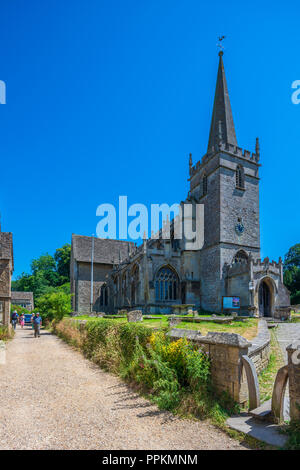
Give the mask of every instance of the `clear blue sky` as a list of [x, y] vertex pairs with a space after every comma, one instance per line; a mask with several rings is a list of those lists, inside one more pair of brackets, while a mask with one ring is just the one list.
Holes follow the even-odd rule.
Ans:
[[7, 105], [0, 105], [0, 139], [1, 173], [0, 208], [2, 215], [2, 230], [14, 232], [15, 276], [29, 269], [31, 259], [47, 251], [53, 253], [55, 249], [71, 239], [71, 233], [89, 235], [96, 231], [96, 207], [103, 202], [116, 203], [119, 195], [128, 195], [129, 203], [174, 203], [184, 199], [188, 190], [188, 153], [192, 151], [194, 161], [200, 159], [206, 151], [218, 61], [216, 44], [218, 34], [227, 35], [224, 61], [239, 146], [253, 151], [257, 135], [261, 139], [261, 231], [262, 255], [274, 258], [284, 255], [290, 246], [300, 241], [299, 193], [300, 153], [300, 107], [291, 103], [291, 83], [300, 78], [299, 21], [300, 6], [293, 2], [255, 1], [248, 2], [228, 1], [201, 2], [197, 0], [117, 0], [42, 0], [1, 0], [1, 18], [0, 41], [1, 46], [0, 77], [7, 84]]

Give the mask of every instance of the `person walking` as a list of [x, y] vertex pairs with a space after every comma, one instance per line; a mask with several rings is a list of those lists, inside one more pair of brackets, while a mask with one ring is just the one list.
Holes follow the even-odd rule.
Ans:
[[12, 315], [12, 325], [14, 330], [16, 330], [16, 325], [18, 321], [19, 317], [19, 316], [16, 310], [15, 310]]
[[24, 312], [23, 314], [22, 312], [19, 320], [21, 328], [23, 329], [25, 322]]
[[40, 327], [42, 323], [42, 319], [38, 311], [33, 317], [32, 319], [34, 331], [34, 337], [40, 337]]

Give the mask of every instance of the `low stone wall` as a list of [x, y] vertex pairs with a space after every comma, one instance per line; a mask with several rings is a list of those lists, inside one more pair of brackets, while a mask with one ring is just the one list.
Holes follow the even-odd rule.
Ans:
[[255, 366], [258, 375], [268, 365], [270, 357], [270, 335], [267, 324], [266, 320], [260, 319], [258, 325], [258, 333], [256, 337], [251, 340], [252, 345], [249, 349], [248, 354]]
[[219, 392], [226, 391], [233, 399], [241, 404], [245, 404], [248, 399], [248, 384], [242, 358], [246, 356], [251, 359], [258, 375], [268, 364], [270, 353], [270, 336], [267, 325], [266, 320], [260, 320], [258, 326], [258, 334], [250, 343], [243, 337], [238, 334], [231, 333], [209, 332], [206, 336], [202, 336], [200, 331], [174, 328], [168, 333], [172, 340], [177, 340], [184, 337], [195, 344], [199, 345], [201, 349], [209, 354], [211, 361], [211, 369], [212, 381], [214, 385]]
[[197, 345], [205, 352], [209, 354], [211, 361], [211, 374], [212, 382], [215, 388], [219, 393], [226, 392], [237, 402], [244, 405], [248, 399], [248, 388], [247, 383], [243, 378], [243, 368], [242, 357], [247, 355], [248, 350], [251, 345], [247, 340], [238, 334], [232, 333], [227, 333], [209, 332], [206, 336], [202, 336], [200, 331], [182, 329], [174, 328], [168, 333], [172, 340], [176, 340], [185, 337], [190, 341]]

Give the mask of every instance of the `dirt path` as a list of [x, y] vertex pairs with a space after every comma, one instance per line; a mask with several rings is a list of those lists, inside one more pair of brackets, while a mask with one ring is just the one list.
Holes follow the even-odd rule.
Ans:
[[40, 338], [34, 339], [30, 328], [26, 326], [24, 330], [18, 329], [14, 340], [8, 344], [5, 365], [0, 365], [0, 449], [147, 449], [151, 450], [168, 449], [245, 449], [245, 446], [232, 439], [208, 423], [177, 419], [167, 412], [161, 412], [154, 406], [128, 389], [118, 378], [102, 371], [56, 337], [44, 331]]

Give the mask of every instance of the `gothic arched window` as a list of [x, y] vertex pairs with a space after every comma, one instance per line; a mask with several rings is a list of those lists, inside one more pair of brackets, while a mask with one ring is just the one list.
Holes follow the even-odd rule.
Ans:
[[244, 173], [242, 168], [239, 164], [236, 169], [236, 187], [240, 189], [244, 189]]
[[163, 301], [176, 300], [178, 293], [178, 283], [179, 285], [178, 277], [174, 270], [167, 266], [163, 266], [165, 267], [160, 268], [155, 277], [155, 295], [157, 301]]
[[106, 284], [104, 284], [101, 286], [100, 295], [100, 306], [108, 306], [108, 288]]
[[136, 264], [133, 268], [131, 272], [131, 304], [133, 305], [137, 303], [139, 282], [139, 266]]
[[203, 195], [206, 195], [208, 191], [207, 179], [207, 175], [204, 175], [203, 178], [202, 182], [203, 186]]
[[237, 252], [234, 258], [234, 263], [241, 263], [246, 264], [248, 261], [248, 255], [242, 250], [241, 250]]

